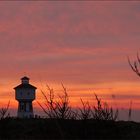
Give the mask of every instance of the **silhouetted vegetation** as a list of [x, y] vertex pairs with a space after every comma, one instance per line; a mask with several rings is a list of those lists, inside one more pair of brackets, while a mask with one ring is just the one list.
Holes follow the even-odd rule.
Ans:
[[45, 113], [47, 118], [65, 119], [70, 119], [72, 116], [72, 119], [75, 114], [71, 114], [74, 112], [71, 109], [70, 105], [69, 104], [69, 98], [65, 87], [62, 84], [63, 90], [64, 95], [63, 93], [63, 95], [59, 95], [59, 96], [58, 100], [54, 100], [54, 90], [52, 89], [48, 86], [47, 86], [49, 93], [47, 98], [46, 94], [42, 91], [42, 93], [46, 101], [45, 106], [44, 108], [38, 101], [38, 103]]
[[114, 112], [112, 107], [109, 107], [109, 106], [105, 101], [104, 105], [101, 101], [101, 98], [100, 100], [96, 94], [95, 95], [97, 103], [97, 106], [94, 106], [94, 109], [92, 113], [93, 115], [93, 119], [98, 120], [111, 120], [115, 121], [117, 119], [118, 115], [118, 109], [115, 111]]
[[128, 62], [130, 66], [134, 73], [135, 72], [139, 77], [140, 75], [140, 59], [138, 53], [137, 54], [137, 59], [132, 63], [129, 58], [128, 56]]
[[6, 107], [4, 107], [0, 108], [0, 120], [5, 118], [10, 117], [10, 113], [8, 112], [10, 103], [10, 101], [9, 101]]
[[96, 94], [94, 94], [97, 104], [92, 107], [91, 106], [88, 101], [84, 102], [81, 98], [82, 107], [83, 108], [81, 108], [75, 112], [72, 108], [69, 103], [69, 97], [66, 89], [62, 84], [63, 90], [63, 95], [59, 96], [59, 97], [56, 101], [55, 98], [54, 90], [47, 86], [48, 92], [48, 97], [46, 93], [42, 91], [42, 93], [46, 102], [45, 105], [45, 107], [41, 104], [38, 102], [38, 103], [42, 109], [45, 113], [47, 118], [65, 119], [80, 119], [85, 120], [89, 119], [100, 120], [110, 120], [114, 121], [117, 119], [118, 115], [118, 108], [115, 112], [112, 107], [108, 107], [110, 106], [105, 102], [104, 104], [98, 97]]
[[80, 119], [85, 120], [92, 118], [91, 117], [91, 115], [92, 111], [88, 101], [84, 102], [81, 98], [82, 108], [78, 109], [80, 110], [79, 117]]
[[[44, 105], [38, 102], [38, 103], [45, 113], [47, 118], [38, 118], [26, 119], [13, 118], [7, 117], [10, 101], [7, 105], [7, 107], [0, 110], [1, 114], [3, 114], [0, 120], [0, 139], [11, 139], [30, 140], [39, 139], [48, 140], [61, 139], [59, 140], [70, 139], [76, 140], [85, 139], [91, 139], [95, 140], [108, 139], [122, 139], [120, 140], [127, 139], [140, 139], [140, 133], [139, 135], [140, 128], [140, 124], [138, 123], [127, 121], [129, 122], [120, 121], [116, 121], [118, 116], [118, 108], [115, 112], [106, 102], [103, 102], [95, 93], [94, 95], [96, 102], [95, 104], [90, 103], [81, 99], [81, 108], [74, 111], [70, 105], [69, 97], [66, 88], [62, 85], [63, 90], [63, 94], [57, 98], [55, 96], [54, 90], [47, 85], [48, 93], [42, 92], [43, 96], [46, 101]], [[131, 103], [130, 105], [129, 114], [131, 118]]]

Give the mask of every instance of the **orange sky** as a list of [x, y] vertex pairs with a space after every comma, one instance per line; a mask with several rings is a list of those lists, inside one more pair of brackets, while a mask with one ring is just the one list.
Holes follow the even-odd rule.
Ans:
[[[140, 78], [133, 73], [130, 68], [127, 61], [127, 55], [134, 61], [137, 52], [139, 52], [140, 44], [140, 2], [129, 1], [121, 2], [117, 1], [113, 2], [102, 2], [90, 1], [86, 2], [82, 1], [70, 1], [66, 2], [62, 1], [43, 1], [41, 2], [37, 1], [31, 2], [23, 1], [1, 2], [0, 3], [0, 63], [1, 67], [0, 72], [0, 106], [4, 106], [10, 98], [11, 102], [10, 107], [16, 109], [17, 103], [14, 99], [14, 92], [13, 88], [20, 83], [20, 78], [25, 75], [30, 76], [32, 84], [38, 87], [37, 94], [37, 100], [44, 102], [39, 89], [45, 89], [45, 85], [48, 84], [56, 90], [56, 94], [61, 88], [61, 82], [65, 85], [67, 89], [73, 106], [78, 106], [81, 99], [92, 101], [93, 97], [93, 92], [95, 92], [104, 100], [108, 101], [112, 106], [116, 106], [120, 108], [128, 108], [131, 100], [133, 101], [133, 109], [140, 109]], [[34, 103], [35, 108], [39, 108], [35, 101]], [[112, 95], [115, 95], [115, 99], [112, 99]]]

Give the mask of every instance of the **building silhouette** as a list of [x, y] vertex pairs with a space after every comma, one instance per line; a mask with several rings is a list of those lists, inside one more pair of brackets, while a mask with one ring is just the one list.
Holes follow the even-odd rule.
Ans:
[[35, 97], [36, 93], [35, 92], [37, 88], [34, 86], [30, 84], [29, 83], [30, 78], [29, 80], [29, 78], [25, 76], [26, 77], [21, 78], [21, 84], [19, 85], [14, 88], [15, 90], [15, 98], [18, 102], [18, 106], [17, 117], [22, 118], [33, 118], [34, 116], [33, 110], [33, 106], [32, 103], [34, 99], [35, 101], [36, 95]]

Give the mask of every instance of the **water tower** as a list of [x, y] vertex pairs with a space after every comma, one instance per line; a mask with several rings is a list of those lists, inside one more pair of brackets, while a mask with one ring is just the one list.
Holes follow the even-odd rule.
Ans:
[[15, 98], [18, 102], [18, 106], [17, 117], [22, 118], [33, 118], [34, 116], [33, 110], [33, 106], [32, 103], [34, 99], [35, 101], [35, 94], [36, 94], [35, 92], [37, 88], [34, 86], [30, 84], [29, 83], [29, 78], [25, 76], [26, 77], [21, 78], [21, 84], [17, 86], [13, 89], [15, 89]]

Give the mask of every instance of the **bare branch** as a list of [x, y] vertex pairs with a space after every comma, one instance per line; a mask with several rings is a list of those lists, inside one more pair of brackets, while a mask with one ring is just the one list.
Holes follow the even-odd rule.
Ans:
[[140, 60], [138, 52], [137, 53], [137, 59], [140, 65]]
[[110, 108], [106, 102], [104, 103], [102, 103], [101, 98], [100, 100], [96, 94], [94, 94], [97, 102], [97, 106], [94, 106], [94, 108], [92, 112], [93, 118], [93, 119], [98, 120], [114, 120], [115, 121], [117, 119], [118, 115], [118, 108], [115, 113], [112, 108], [111, 106]]
[[85, 102], [81, 99], [80, 98], [82, 105], [82, 109], [78, 109], [80, 110], [80, 117], [82, 120], [86, 120], [91, 118], [91, 108], [88, 101]]
[[138, 55], [137, 53], [137, 60], [133, 62], [133, 65], [131, 62], [128, 56], [128, 62], [132, 70], [139, 76], [140, 76], [140, 72], [138, 68], [138, 62], [140, 65], [140, 59]]
[[42, 93], [46, 101], [45, 106], [44, 108], [38, 101], [39, 106], [40, 106], [47, 116], [47, 117], [52, 118], [67, 119], [69, 119], [71, 116], [72, 115], [71, 108], [69, 105], [69, 97], [67, 93], [67, 91], [63, 84], [62, 85], [63, 90], [63, 94], [61, 97], [59, 94], [59, 98], [58, 102], [57, 100], [54, 100], [54, 93], [53, 89], [51, 89], [47, 84], [48, 92], [49, 90], [49, 95], [47, 96], [43, 91]]
[[10, 115], [8, 112], [9, 107], [10, 103], [10, 100], [9, 100], [7, 105], [6, 108], [1, 108], [0, 111], [0, 119], [3, 119], [9, 117]]

